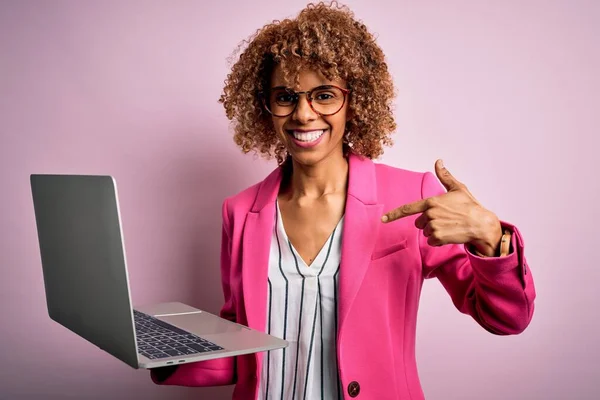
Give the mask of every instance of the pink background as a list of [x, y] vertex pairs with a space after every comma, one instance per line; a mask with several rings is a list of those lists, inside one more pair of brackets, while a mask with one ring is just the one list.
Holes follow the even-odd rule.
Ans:
[[[160, 388], [151, 383], [147, 372], [131, 369], [48, 319], [28, 177], [30, 173], [71, 173], [114, 174], [119, 185], [134, 304], [178, 300], [218, 312], [222, 300], [218, 268], [221, 199], [263, 178], [275, 165], [241, 155], [232, 142], [227, 120], [217, 101], [228, 69], [227, 58], [238, 43], [266, 22], [293, 15], [306, 4], [300, 1], [96, 1], [0, 1], [0, 334], [0, 399], [58, 399], [125, 398], [135, 393], [138, 399], [229, 399], [231, 388]], [[600, 190], [595, 157], [598, 145], [600, 1], [400, 1], [350, 1], [349, 5], [378, 36], [398, 88], [396, 144], [381, 161], [408, 169], [429, 170], [440, 156], [456, 177], [465, 182], [484, 205], [522, 229], [538, 290], [537, 310], [528, 331], [516, 337], [495, 337], [455, 310], [438, 281], [427, 281], [422, 298], [417, 352], [422, 383], [428, 400], [470, 399], [597, 399], [600, 394], [600, 337], [597, 251]]]

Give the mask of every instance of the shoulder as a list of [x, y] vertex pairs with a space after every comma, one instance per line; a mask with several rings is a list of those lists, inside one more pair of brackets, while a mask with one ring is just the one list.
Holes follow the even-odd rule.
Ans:
[[374, 163], [376, 173], [375, 174], [379, 196], [384, 198], [390, 196], [395, 197], [400, 196], [412, 199], [418, 199], [428, 197], [429, 192], [438, 190], [439, 184], [434, 174], [428, 171], [416, 171], [392, 166], [382, 163]]
[[223, 203], [224, 219], [231, 220], [235, 218], [244, 220], [246, 215], [252, 210], [255, 211], [262, 210], [268, 204], [275, 201], [278, 191], [281, 179], [282, 172], [280, 167], [277, 167], [264, 179], [252, 185], [232, 196], [226, 198]]
[[394, 180], [400, 179], [406, 182], [417, 182], [420, 184], [426, 172], [415, 171], [392, 166], [382, 163], [378, 163], [374, 162], [376, 174], [378, 180], [396, 179]]
[[226, 213], [229, 220], [233, 219], [234, 215], [239, 213], [246, 214], [250, 211], [255, 201], [262, 183], [264, 181], [260, 181], [225, 199], [223, 203], [223, 212]]

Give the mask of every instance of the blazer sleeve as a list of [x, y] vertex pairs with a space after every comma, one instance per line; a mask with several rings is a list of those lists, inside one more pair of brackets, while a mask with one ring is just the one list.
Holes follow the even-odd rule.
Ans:
[[[533, 278], [524, 254], [524, 243], [520, 232], [514, 225], [501, 221], [501, 226], [512, 231], [512, 252], [506, 257], [479, 257], [469, 251], [465, 245], [449, 245], [434, 247], [427, 244], [427, 239], [420, 231], [419, 242], [425, 278], [437, 277], [450, 296], [455, 306], [460, 312], [470, 315], [486, 330], [496, 335], [508, 335], [522, 333], [531, 321], [534, 309], [534, 300], [536, 296]], [[427, 171], [423, 178], [421, 191], [422, 199], [446, 193], [444, 189], [432, 173]]]
[[[154, 383], [161, 385], [196, 386], [206, 387], [207, 386], [216, 386], [229, 385], [235, 383], [235, 357], [223, 358], [180, 365], [174, 368], [170, 367], [159, 368], [155, 370], [151, 370], [151, 378]], [[227, 208], [227, 200], [224, 200], [222, 209], [223, 217], [220, 263], [222, 286], [225, 302], [220, 312], [221, 317], [235, 322], [236, 316], [234, 301], [230, 288], [230, 280], [231, 250], [230, 241], [231, 233]]]

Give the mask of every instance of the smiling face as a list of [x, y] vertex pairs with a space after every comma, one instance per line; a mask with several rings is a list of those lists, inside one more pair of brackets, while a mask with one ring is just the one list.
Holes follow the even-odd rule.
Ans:
[[[298, 103], [295, 109], [290, 115], [282, 117], [272, 116], [274, 130], [286, 147], [294, 161], [307, 166], [315, 165], [330, 157], [343, 157], [343, 140], [346, 124], [349, 118], [348, 100], [347, 96], [340, 111], [331, 116], [322, 116], [312, 109], [306, 95], [301, 94], [298, 99]], [[319, 72], [304, 69], [299, 74], [299, 86], [292, 89], [298, 92], [309, 91], [322, 86], [333, 85], [346, 89], [346, 83], [342, 80], [331, 81]], [[271, 91], [270, 102], [277, 101], [286, 106], [291, 97], [280, 88], [286, 87], [283, 73], [278, 64], [273, 71], [271, 82]], [[327, 110], [327, 104], [336, 94], [324, 89], [312, 94], [313, 106], [319, 110]], [[337, 92], [338, 96], [343, 94]]]

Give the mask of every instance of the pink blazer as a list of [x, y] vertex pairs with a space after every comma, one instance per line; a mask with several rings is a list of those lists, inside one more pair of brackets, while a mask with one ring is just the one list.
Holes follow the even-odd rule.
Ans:
[[[473, 317], [485, 330], [498, 335], [518, 334], [528, 326], [533, 315], [535, 291], [531, 273], [524, 256], [522, 237], [516, 227], [504, 222], [513, 232], [513, 253], [503, 258], [480, 258], [466, 250], [464, 245], [429, 246], [421, 231], [414, 226], [416, 216], [385, 224], [379, 222], [382, 213], [406, 203], [445, 192], [433, 173], [418, 173], [374, 163], [370, 160], [351, 155], [349, 161], [349, 183], [342, 240], [342, 255], [339, 286], [340, 291], [337, 354], [340, 377], [346, 400], [359, 389], [358, 399], [368, 400], [399, 399], [424, 400], [419, 379], [415, 354], [415, 339], [418, 304], [424, 279], [434, 277], [440, 280], [458, 310]], [[263, 181], [224, 201], [221, 258], [222, 283], [225, 300], [220, 316], [262, 331], [266, 329], [267, 271], [270, 241], [275, 219], [276, 201], [282, 172], [278, 167]], [[210, 386], [236, 384], [232, 398], [240, 400], [256, 400], [263, 353], [182, 365], [161, 385]], [[370, 344], [368, 349], [361, 344], [368, 340]]]

